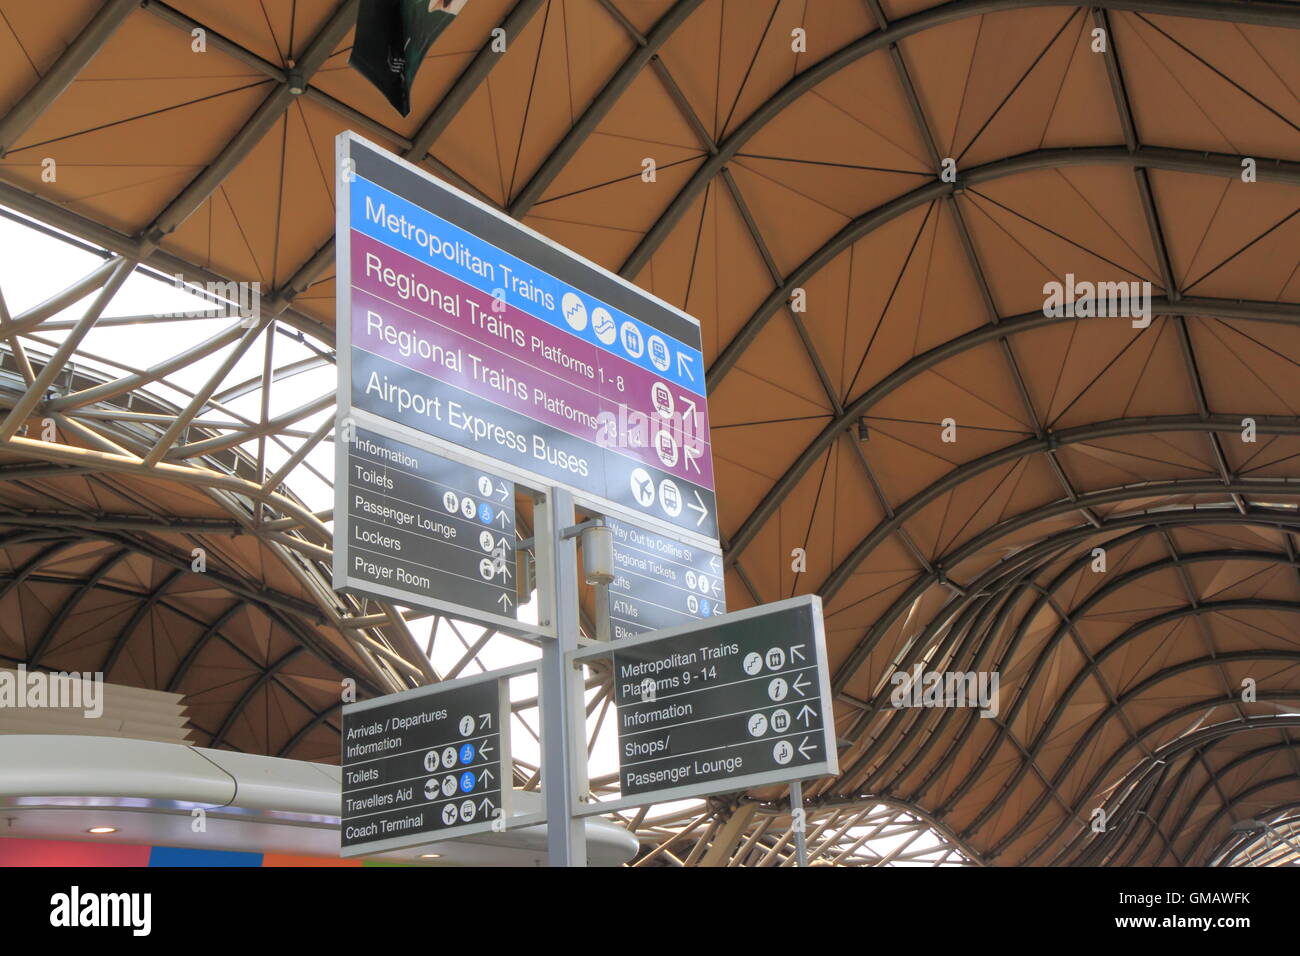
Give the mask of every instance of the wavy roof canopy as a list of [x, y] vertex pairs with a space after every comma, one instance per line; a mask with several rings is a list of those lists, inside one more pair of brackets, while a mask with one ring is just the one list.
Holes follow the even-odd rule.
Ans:
[[[351, 127], [701, 319], [732, 608], [817, 591], [825, 601], [843, 774], [806, 789], [826, 858], [856, 863], [840, 830], [844, 807], [908, 807], [974, 862], [1000, 864], [1170, 864], [1293, 859], [1229, 829], [1242, 818], [1292, 822], [1300, 799], [1300, 559], [1300, 375], [1300, 5], [1270, 0], [1100, 0], [1088, 6], [1043, 0], [472, 0], [430, 51], [404, 121], [346, 64], [356, 0], [0, 2], [0, 204], [167, 274], [261, 282], [269, 311], [314, 342], [332, 344], [333, 136]], [[239, 745], [304, 757], [303, 736], [332, 731], [306, 687], [361, 668], [349, 619], [373, 627], [359, 636], [409, 660], [414, 645], [372, 608], [332, 606], [312, 634], [302, 622], [332, 599], [286, 565], [315, 549], [245, 536], [253, 580], [202, 586], [116, 528], [34, 538], [11, 514], [77, 508], [226, 518], [208, 486], [190, 491], [156, 470], [51, 476], [37, 449], [8, 440], [3, 491], [7, 602], [24, 601], [17, 657], [47, 666], [92, 666], [161, 645], [151, 630], [165, 612], [196, 633], [217, 632], [236, 688], [260, 701], [261, 736], [219, 706], [204, 727], [240, 729]], [[710, 805], [706, 822], [659, 835], [659, 860], [783, 863], [782, 824], [728, 825], [768, 792]], [[928, 671], [997, 671], [1001, 690], [996, 718], [965, 708], [892, 708], [890, 675], [920, 664]], [[1150, 282], [1151, 322], [1045, 315], [1045, 283]], [[57, 607], [80, 588], [129, 609], [109, 637], [67, 643]], [[185, 688], [165, 662], [109, 673], [112, 680]], [[506, 29], [506, 53], [489, 49], [494, 28]], [[48, 400], [37, 395], [19, 411], [39, 417]], [[266, 594], [305, 606], [267, 611]], [[173, 660], [193, 644], [173, 635]]]

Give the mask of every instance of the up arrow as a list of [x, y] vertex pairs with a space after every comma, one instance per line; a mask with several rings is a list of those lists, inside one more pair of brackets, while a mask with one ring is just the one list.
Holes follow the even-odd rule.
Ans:
[[809, 759], [809, 752], [815, 750], [815, 745], [811, 744], [809, 738], [805, 737], [799, 746], [798, 750], [805, 759]]
[[709, 513], [700, 496], [698, 491], [692, 491], [693, 495], [695, 499], [694, 503], [688, 501], [687, 506], [690, 509], [698, 512], [700, 516], [697, 520], [697, 527], [701, 525], [706, 517], [708, 517]]
[[483, 744], [479, 748], [479, 755], [485, 758], [490, 751], [494, 749], [488, 740], [485, 740]]
[[498, 513], [497, 517], [500, 522], [502, 528], [505, 529], [507, 525], [507, 514], [505, 509], [501, 509]]
[[[806, 687], [811, 686], [811, 682], [807, 681], [804, 675], [800, 674], [792, 683], [792, 688], [801, 696], [802, 696]], [[802, 680], [803, 684], [800, 683]]]
[[479, 807], [482, 812], [487, 813], [496, 808], [490, 799], [485, 797], [480, 803]]
[[493, 779], [494, 775], [489, 768], [484, 768], [479, 777], [479, 783], [482, 784]]
[[498, 598], [498, 602], [504, 611], [509, 611], [511, 607], [511, 601], [509, 597], [506, 593], [502, 593]]
[[810, 725], [810, 717], [814, 718], [817, 716], [815, 710], [809, 705], [805, 703], [797, 715], [799, 719], [803, 720], [806, 727]]
[[802, 649], [807, 645], [801, 644], [791, 646], [789, 650], [791, 659], [792, 661], [797, 658], [799, 660], [806, 660], [806, 657], [802, 651]]

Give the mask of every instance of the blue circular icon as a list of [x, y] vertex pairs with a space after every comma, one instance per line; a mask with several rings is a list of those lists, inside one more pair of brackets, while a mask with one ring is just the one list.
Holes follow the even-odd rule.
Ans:
[[706, 599], [700, 601], [700, 611], [702, 615], [707, 616], [710, 612], [710, 608], [709, 601]]
[[460, 778], [460, 787], [461, 791], [467, 793], [473, 790], [475, 783], [475, 774], [471, 771], [465, 771]]
[[486, 502], [479, 505], [478, 515], [479, 519], [482, 523], [491, 525], [493, 517], [491, 506]]
[[459, 756], [462, 764], [469, 764], [473, 763], [475, 756], [475, 748], [471, 743], [465, 743], [460, 749]]

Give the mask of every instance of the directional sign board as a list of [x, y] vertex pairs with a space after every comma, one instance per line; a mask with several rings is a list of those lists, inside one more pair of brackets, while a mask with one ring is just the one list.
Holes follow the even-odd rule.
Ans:
[[689, 316], [350, 132], [337, 137], [340, 176], [336, 240], [340, 414], [406, 429], [509, 466], [540, 487], [561, 485], [601, 510], [678, 529], [707, 542], [717, 539], [716, 507], [699, 325]]
[[513, 482], [360, 427], [353, 429], [352, 441], [336, 441], [336, 482], [334, 587], [409, 605], [429, 607], [455, 614], [471, 608], [486, 620], [514, 617], [515, 492]]
[[574, 654], [575, 660], [604, 654], [612, 657], [615, 705], [617, 709], [621, 799], [594, 805], [605, 810], [837, 774], [838, 767], [820, 597], [805, 596], [737, 612], [724, 617], [615, 642], [608, 648], [588, 648]]
[[618, 640], [647, 632], [720, 616], [726, 612], [723, 571], [720, 553], [607, 517], [606, 524], [612, 529], [615, 577], [608, 589], [608, 606], [612, 638]]
[[497, 817], [510, 814], [505, 801], [510, 794], [509, 701], [505, 678], [490, 674], [432, 685], [343, 707], [341, 856], [354, 856], [387, 851], [490, 830]]

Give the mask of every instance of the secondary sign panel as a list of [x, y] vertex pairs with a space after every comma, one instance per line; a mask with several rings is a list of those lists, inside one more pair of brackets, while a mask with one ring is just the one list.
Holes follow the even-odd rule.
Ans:
[[608, 588], [608, 608], [612, 637], [616, 640], [723, 615], [726, 609], [722, 560], [718, 553], [628, 523], [605, 518], [613, 533], [615, 579]]
[[490, 830], [496, 817], [509, 814], [505, 801], [511, 791], [508, 730], [509, 702], [506, 681], [489, 674], [479, 678], [436, 684], [343, 707], [341, 856], [353, 856], [387, 851]]
[[366, 429], [355, 428], [352, 442], [336, 442], [336, 483], [334, 587], [413, 605], [454, 612], [464, 608], [509, 618], [514, 616], [515, 491], [513, 482]]
[[677, 310], [364, 140], [346, 132], [339, 137], [339, 162], [353, 174], [340, 182], [337, 262], [341, 415], [356, 410], [506, 463], [542, 484], [560, 484], [597, 504], [674, 526], [712, 541], [718, 533], [699, 323]]
[[648, 803], [837, 774], [838, 768], [820, 598], [806, 596], [734, 613], [714, 620], [618, 642], [612, 652], [622, 798]]

